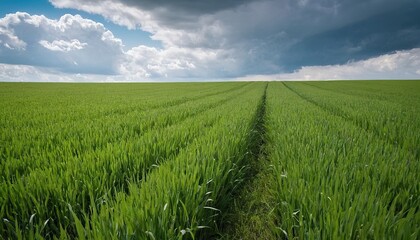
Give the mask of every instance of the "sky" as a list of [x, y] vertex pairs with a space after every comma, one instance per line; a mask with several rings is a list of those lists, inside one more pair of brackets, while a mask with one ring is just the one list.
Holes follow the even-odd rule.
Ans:
[[182, 0], [31, 0], [0, 0], [0, 81], [97, 81], [101, 82], [130, 81], [148, 82], [165, 81], [276, 80], [394, 79], [420, 79], [420, 0], [214, 0], [210, 1]]

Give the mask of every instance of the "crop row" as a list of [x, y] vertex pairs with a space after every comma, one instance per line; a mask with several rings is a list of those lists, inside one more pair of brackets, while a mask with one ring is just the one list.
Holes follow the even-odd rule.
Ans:
[[[357, 97], [346, 98], [343, 94], [331, 92], [327, 94], [321, 90], [308, 87], [298, 83], [276, 83], [270, 85], [267, 95], [268, 137], [270, 143], [268, 153], [274, 168], [274, 174], [271, 187], [274, 192], [278, 225], [276, 231], [278, 236], [284, 238], [335, 239], [364, 239], [368, 238], [379, 239], [393, 238], [400, 239], [415, 239], [419, 237], [420, 211], [420, 185], [418, 179], [420, 169], [419, 158], [408, 148], [404, 148], [390, 141], [388, 137], [379, 135], [384, 126], [396, 129], [409, 137], [415, 135], [409, 132], [411, 125], [403, 125], [411, 118], [403, 115], [397, 126], [381, 121], [390, 117], [393, 105], [382, 105], [374, 100], [366, 109], [366, 102]], [[365, 124], [370, 123], [373, 129], [348, 121], [353, 118], [364, 118]], [[416, 138], [401, 139], [408, 146], [413, 146]], [[360, 107], [352, 109], [355, 105]]]
[[218, 109], [220, 118], [217, 124], [181, 152], [174, 160], [166, 162], [158, 166], [156, 170], [147, 176], [145, 181], [138, 185], [130, 185], [130, 194], [122, 194], [117, 196], [115, 201], [110, 202], [92, 217], [92, 222], [86, 226], [84, 232], [90, 238], [138, 238], [169, 239], [180, 238], [186, 235], [192, 238], [206, 235], [205, 229], [214, 227], [215, 217], [225, 210], [230, 203], [229, 195], [232, 189], [236, 187], [243, 174], [242, 170], [246, 163], [251, 136], [256, 122], [256, 113], [262, 103], [261, 98], [263, 91], [262, 84], [251, 92], [242, 96], [241, 101], [234, 103], [234, 106], [222, 106]]
[[[225, 85], [225, 91], [219, 87], [213, 91], [190, 101], [179, 101], [175, 104], [149, 108], [149, 110], [128, 110], [122, 106], [123, 112], [109, 116], [97, 116], [97, 109], [85, 109], [76, 111], [87, 118], [73, 119], [76, 113], [58, 108], [57, 113], [65, 112], [71, 119], [61, 122], [57, 120], [55, 114], [32, 116], [33, 124], [28, 124], [28, 118], [13, 120], [15, 124], [4, 123], [5, 128], [2, 132], [2, 159], [0, 167], [3, 173], [0, 189], [1, 214], [4, 219], [0, 233], [5, 236], [29, 236], [38, 234], [45, 237], [58, 236], [77, 236], [75, 219], [81, 218], [83, 223], [98, 224], [90, 220], [93, 209], [103, 211], [118, 198], [127, 195], [131, 196], [132, 188], [150, 181], [154, 177], [148, 177], [148, 173], [158, 171], [168, 162], [181, 161], [179, 155], [185, 156], [200, 151], [212, 144], [220, 149], [219, 140], [213, 136], [225, 136], [223, 121], [236, 118], [240, 122], [240, 128], [246, 130], [250, 122], [249, 118], [242, 118], [247, 115], [252, 117], [255, 112], [249, 109], [252, 102], [256, 106], [262, 93], [262, 84], [236, 84], [234, 88]], [[199, 155], [203, 159], [208, 158], [215, 159], [214, 151], [211, 156]], [[117, 110], [120, 105], [112, 105], [112, 100], [109, 109]], [[239, 158], [233, 150], [228, 157]], [[92, 111], [92, 116], [87, 115], [85, 111]], [[247, 132], [241, 132], [245, 140]], [[249, 102], [242, 107], [244, 99]], [[32, 112], [23, 108], [22, 112]], [[60, 121], [66, 119], [59, 116]], [[233, 126], [227, 130], [234, 130]]]
[[[176, 124], [217, 106], [237, 96], [243, 92], [240, 87], [229, 94], [208, 97], [192, 102], [188, 102], [175, 106], [158, 109], [130, 112], [116, 116], [88, 117], [75, 120], [59, 120], [52, 114], [41, 117], [34, 116], [23, 120], [32, 119], [36, 122], [43, 117], [43, 123], [22, 124], [19, 119], [14, 119], [13, 123], [2, 131], [2, 138], [8, 145], [4, 146], [2, 153], [3, 160], [0, 170], [5, 173], [4, 177], [9, 180], [14, 178], [15, 174], [22, 176], [28, 172], [51, 164], [68, 160], [75, 157], [83, 158], [83, 154], [98, 151], [123, 140], [131, 142], [135, 141], [144, 135], [156, 135], [152, 133], [146, 133], [151, 129], [156, 130]], [[71, 112], [66, 115], [79, 115]], [[85, 111], [95, 112], [89, 109]]]
[[[340, 116], [367, 131], [371, 131], [379, 137], [387, 140], [392, 144], [409, 151], [420, 158], [420, 150], [418, 146], [420, 146], [420, 126], [418, 106], [416, 101], [409, 105], [403, 105], [398, 102], [390, 101], [383, 99], [372, 98], [368, 95], [360, 96], [346, 94], [334, 91], [328, 91], [303, 84], [296, 83], [291, 85], [286, 84], [286, 86], [308, 101], [313, 103], [338, 116]], [[403, 96], [393, 98], [398, 100]]]

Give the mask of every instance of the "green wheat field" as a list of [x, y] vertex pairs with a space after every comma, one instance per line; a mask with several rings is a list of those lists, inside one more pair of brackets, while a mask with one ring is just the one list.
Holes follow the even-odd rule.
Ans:
[[328, 82], [275, 82], [95, 84], [25, 83], [0, 83], [0, 239], [311, 239], [420, 239], [420, 81], [332, 81]]

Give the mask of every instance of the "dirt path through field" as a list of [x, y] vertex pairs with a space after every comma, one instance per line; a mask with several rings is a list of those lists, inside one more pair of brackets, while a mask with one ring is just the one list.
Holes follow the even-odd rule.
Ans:
[[220, 239], [275, 239], [272, 231], [274, 224], [272, 220], [271, 214], [273, 207], [273, 202], [270, 196], [270, 188], [269, 184], [271, 175], [271, 170], [269, 162], [266, 156], [265, 122], [266, 114], [266, 95], [268, 84], [265, 90], [261, 107], [259, 111], [255, 130], [256, 132], [251, 149], [253, 158], [250, 159], [249, 168], [246, 176], [239, 190], [235, 194], [234, 200], [231, 208], [222, 221], [221, 231], [221, 235]]

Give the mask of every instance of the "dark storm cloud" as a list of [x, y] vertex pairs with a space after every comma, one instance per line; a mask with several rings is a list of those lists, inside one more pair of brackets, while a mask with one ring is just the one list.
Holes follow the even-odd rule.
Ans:
[[140, 1], [134, 0], [121, 0], [129, 6], [136, 6], [146, 10], [153, 10], [165, 8], [177, 12], [177, 11], [182, 12], [189, 14], [195, 15], [206, 14], [210, 14], [222, 10], [233, 8], [246, 3], [251, 2], [257, 0], [213, 0], [209, 1], [191, 0], [144, 0]]
[[341, 27], [303, 38], [297, 43], [284, 50], [282, 56], [278, 58], [278, 63], [285, 67], [286, 69], [291, 70], [307, 65], [318, 65], [341, 64], [351, 61], [355, 61], [370, 58], [392, 52], [398, 50], [405, 50], [420, 47], [420, 4], [418, 3], [404, 5], [380, 14], [372, 16], [357, 22], [346, 25]]
[[[244, 74], [269, 74], [275, 72], [291, 72], [303, 66], [341, 64], [351, 61], [367, 59], [400, 50], [405, 50], [420, 47], [420, 1], [385, 1], [310, 1], [293, 4], [287, 1], [274, 3], [270, 6], [278, 10], [279, 14], [271, 16], [272, 22], [269, 21], [252, 28], [252, 20], [249, 20], [250, 24], [244, 26], [240, 24], [231, 25], [230, 32], [231, 46], [235, 47], [242, 43], [243, 53], [247, 50], [252, 52], [244, 63]], [[258, 11], [254, 15], [258, 20]]]
[[[245, 10], [247, 5], [257, 8], [259, 3], [262, 3], [270, 8], [263, 12], [250, 10], [246, 16], [242, 15], [240, 19], [226, 17], [222, 19], [226, 25], [230, 25], [230, 20], [234, 24], [238, 22], [245, 25], [250, 24], [252, 28], [252, 21], [258, 21], [262, 18], [268, 19], [265, 26], [261, 25], [257, 27], [263, 32], [272, 28], [272, 25], [284, 26], [285, 24], [292, 30], [298, 31], [305, 30], [305, 26], [312, 28], [312, 30], [323, 29], [331, 25], [356, 21], [370, 16], [388, 11], [393, 11], [394, 9], [409, 3], [418, 3], [418, 0], [401, 0], [397, 1], [393, 0], [218, 0], [208, 1], [186, 0], [144, 0], [140, 1], [134, 0], [122, 0], [114, 2], [120, 2], [130, 7], [133, 7], [152, 12], [158, 21], [169, 26], [176, 26], [187, 21], [192, 21], [191, 24], [198, 23], [193, 19], [205, 15], [212, 15], [219, 17], [219, 12], [232, 10], [236, 12]], [[98, 0], [89, 0], [83, 2], [98, 2]], [[283, 18], [287, 15], [288, 19]]]

